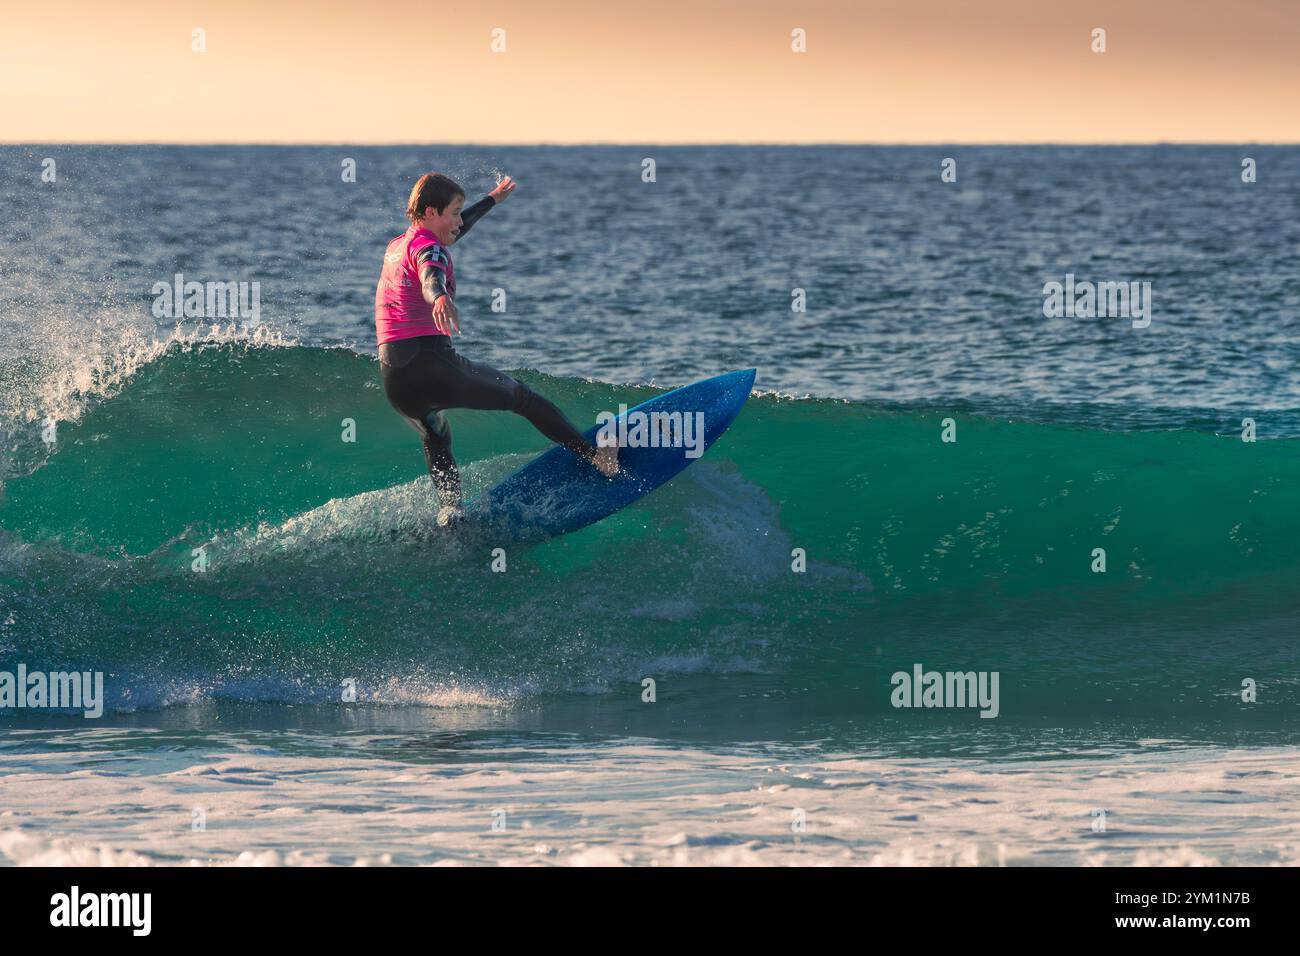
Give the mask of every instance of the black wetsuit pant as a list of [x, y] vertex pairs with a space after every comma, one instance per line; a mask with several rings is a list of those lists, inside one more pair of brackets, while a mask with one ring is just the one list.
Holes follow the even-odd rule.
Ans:
[[491, 367], [468, 360], [455, 351], [447, 335], [425, 335], [380, 345], [379, 352], [382, 382], [389, 402], [421, 435], [430, 474], [444, 504], [460, 503], [460, 478], [451, 450], [451, 429], [441, 411], [451, 408], [512, 411], [528, 419], [544, 436], [589, 460], [596, 450], [555, 405], [519, 381]]

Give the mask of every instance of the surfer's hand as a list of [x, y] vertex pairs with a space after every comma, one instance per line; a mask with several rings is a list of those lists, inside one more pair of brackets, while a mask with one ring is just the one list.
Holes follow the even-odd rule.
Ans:
[[508, 175], [503, 177], [489, 194], [498, 205], [502, 202], [517, 188], [517, 183]]
[[433, 318], [435, 327], [439, 332], [449, 335], [456, 334], [460, 331], [458, 310], [450, 296], [444, 295], [438, 298], [433, 307]]

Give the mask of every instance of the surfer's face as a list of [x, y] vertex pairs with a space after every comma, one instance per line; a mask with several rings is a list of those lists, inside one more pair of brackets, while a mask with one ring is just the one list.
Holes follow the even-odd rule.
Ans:
[[440, 214], [432, 207], [427, 208], [419, 225], [434, 233], [444, 245], [451, 245], [459, 234], [462, 225], [461, 212], [464, 202], [463, 197], [458, 196], [451, 201]]

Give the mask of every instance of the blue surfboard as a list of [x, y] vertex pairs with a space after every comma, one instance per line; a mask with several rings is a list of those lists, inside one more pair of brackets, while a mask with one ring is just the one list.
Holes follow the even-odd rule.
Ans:
[[[639, 442], [619, 448], [620, 473], [611, 479], [601, 475], [593, 466], [562, 446], [555, 446], [467, 503], [461, 528], [489, 531], [517, 540], [543, 539], [570, 533], [598, 521], [640, 499], [681, 472], [718, 439], [736, 417], [751, 392], [757, 370], [751, 369], [719, 375], [660, 395], [626, 411], [624, 426], [630, 429], [638, 422], [647, 423]], [[585, 437], [594, 444], [600, 425], [585, 431]], [[702, 419], [704, 435], [700, 441], [694, 429]], [[688, 414], [692, 431], [684, 433]]]

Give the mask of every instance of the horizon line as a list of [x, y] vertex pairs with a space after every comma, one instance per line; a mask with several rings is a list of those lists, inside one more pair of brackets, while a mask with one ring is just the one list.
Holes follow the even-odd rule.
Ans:
[[420, 147], [473, 147], [492, 148], [515, 147], [693, 147], [752, 147], [756, 146], [801, 147], [827, 146], [838, 147], [1017, 146], [1298, 146], [1300, 140], [1092, 140], [1084, 141], [1062, 140], [995, 140], [973, 141], [936, 140], [896, 141], [847, 141], [833, 140], [811, 141], [691, 141], [669, 142], [627, 141], [529, 141], [503, 142], [481, 141], [442, 141], [438, 142], [382, 141], [235, 140], [225, 141], [101, 140], [88, 141], [70, 140], [21, 141], [0, 139], [0, 147], [37, 146], [158, 146], [203, 147], [213, 146]]

